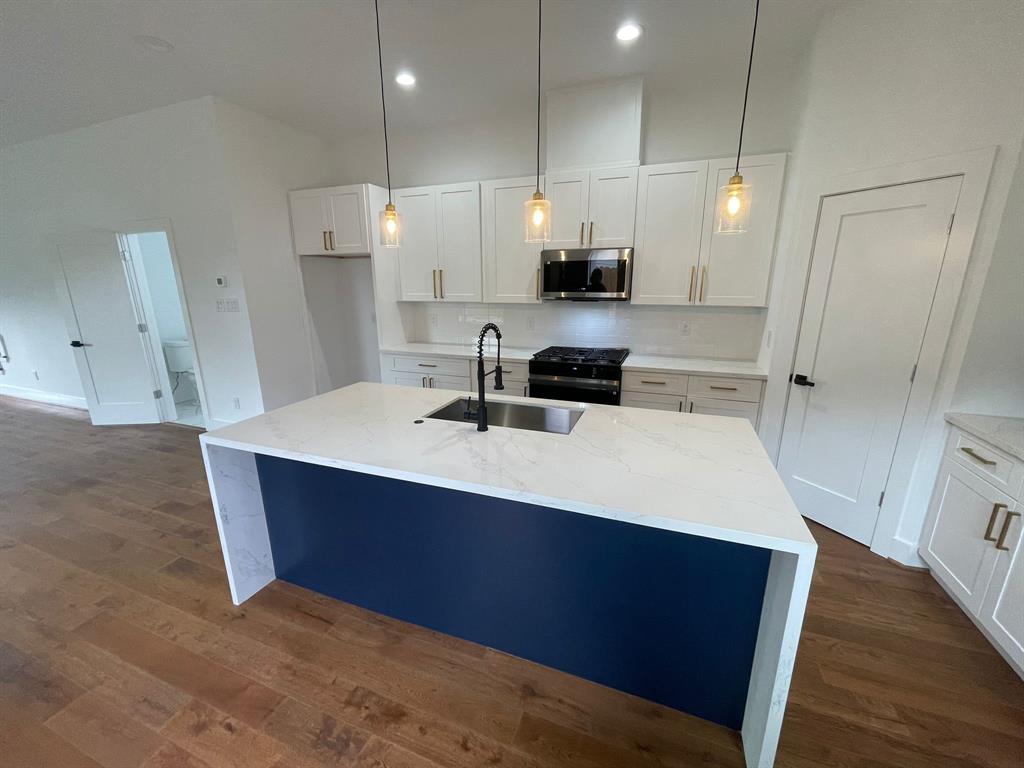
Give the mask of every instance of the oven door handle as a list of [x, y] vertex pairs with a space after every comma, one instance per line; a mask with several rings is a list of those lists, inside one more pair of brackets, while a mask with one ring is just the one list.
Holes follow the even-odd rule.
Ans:
[[616, 380], [596, 379], [550, 375], [530, 374], [528, 380], [531, 385], [554, 385], [569, 388], [587, 389], [614, 392], [618, 390], [621, 382]]

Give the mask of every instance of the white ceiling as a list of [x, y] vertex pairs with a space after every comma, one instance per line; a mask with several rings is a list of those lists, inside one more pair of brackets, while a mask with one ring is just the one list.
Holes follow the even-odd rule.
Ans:
[[[380, 115], [372, 0], [3, 0], [0, 4], [0, 144], [10, 144], [205, 95], [213, 94], [328, 138], [377, 129]], [[535, 0], [379, 0], [390, 119], [401, 130], [437, 128], [447, 123], [487, 119], [534, 108], [536, 8]], [[741, 89], [753, 11], [753, 0], [549, 0], [545, 3], [544, 86], [548, 88], [630, 74], [644, 74], [650, 81], [672, 86]], [[755, 68], [786, 71], [802, 56], [831, 0], [762, 0]], [[629, 48], [614, 41], [614, 29], [628, 17], [644, 26], [642, 38]], [[132, 40], [135, 35], [157, 35], [176, 46], [166, 55], [146, 50]], [[394, 74], [405, 66], [415, 72], [419, 84], [407, 92], [393, 84]]]

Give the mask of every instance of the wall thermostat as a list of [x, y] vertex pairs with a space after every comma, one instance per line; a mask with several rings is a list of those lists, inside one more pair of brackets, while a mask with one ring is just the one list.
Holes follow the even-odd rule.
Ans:
[[227, 280], [225, 276], [217, 276], [215, 280], [218, 287], [227, 287]]

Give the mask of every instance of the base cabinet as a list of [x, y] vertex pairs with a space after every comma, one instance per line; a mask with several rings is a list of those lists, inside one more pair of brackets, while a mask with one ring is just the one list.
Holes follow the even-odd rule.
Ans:
[[415, 357], [392, 355], [381, 355], [381, 373], [382, 383], [387, 383], [420, 388], [445, 389], [462, 392], [467, 392], [471, 390], [469, 363], [466, 359], [452, 358]]
[[[954, 428], [947, 446], [946, 455], [940, 467], [921, 542], [920, 553], [939, 583], [969, 615], [1020, 675], [1024, 678], [1024, 565], [1022, 561], [1022, 528], [1019, 481], [1005, 489], [997, 487], [982, 474], [997, 461], [1007, 465], [1009, 476], [1020, 477], [1020, 462]], [[978, 448], [967, 454], [960, 454], [965, 438]]]
[[757, 428], [763, 384], [762, 380], [733, 377], [713, 377], [649, 371], [625, 371], [623, 375], [620, 405], [658, 410], [747, 418], [753, 427]]

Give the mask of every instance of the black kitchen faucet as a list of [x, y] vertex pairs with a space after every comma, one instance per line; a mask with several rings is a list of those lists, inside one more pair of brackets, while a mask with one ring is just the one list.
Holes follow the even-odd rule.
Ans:
[[[471, 418], [475, 415], [477, 419], [477, 431], [488, 431], [485, 397], [485, 378], [493, 373], [495, 378], [494, 389], [503, 391], [502, 372], [500, 360], [500, 351], [501, 331], [495, 323], [487, 323], [482, 327], [478, 339], [477, 361], [478, 406], [476, 415], [470, 411], [466, 411], [466, 417]], [[497, 360], [495, 369], [485, 373], [484, 366], [483, 344], [488, 331], [493, 331], [497, 341]]]

